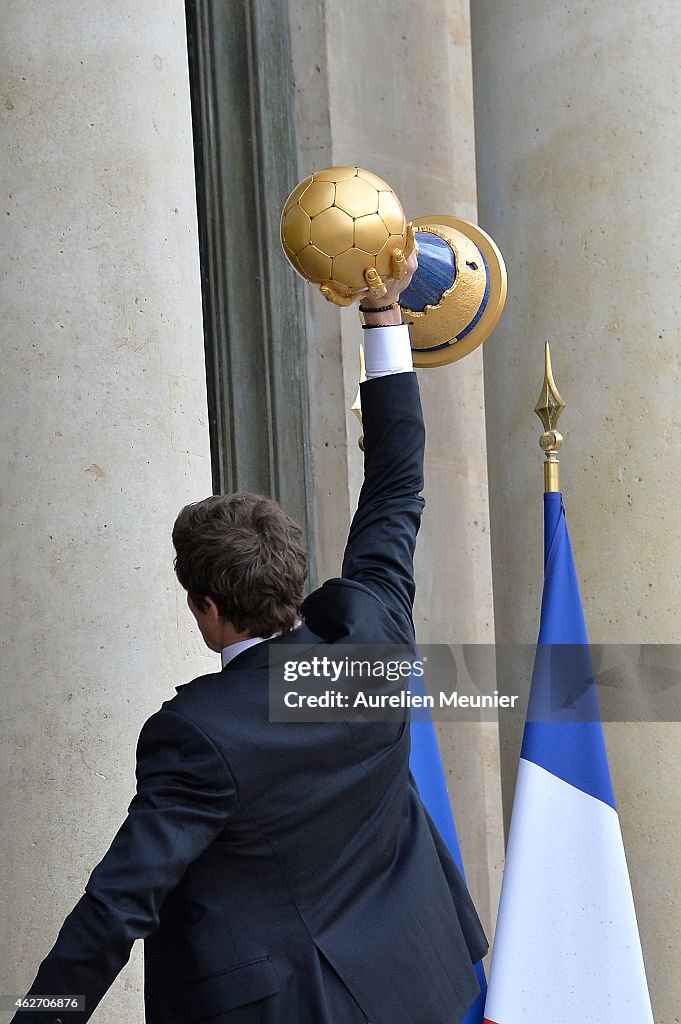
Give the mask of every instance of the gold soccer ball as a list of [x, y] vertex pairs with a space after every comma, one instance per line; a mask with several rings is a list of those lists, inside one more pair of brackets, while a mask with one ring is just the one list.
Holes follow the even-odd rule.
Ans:
[[286, 201], [281, 218], [281, 239], [285, 254], [296, 271], [306, 280], [319, 285], [330, 285], [347, 297], [366, 289], [365, 270], [374, 267], [382, 278], [391, 275], [391, 256], [396, 248], [404, 250], [407, 238], [407, 225], [401, 204], [391, 187], [376, 175], [360, 167], [332, 167], [312, 174], [297, 186]]

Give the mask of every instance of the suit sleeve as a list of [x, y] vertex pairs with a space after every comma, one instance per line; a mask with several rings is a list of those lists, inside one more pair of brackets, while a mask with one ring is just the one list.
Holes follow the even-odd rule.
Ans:
[[346, 547], [342, 570], [343, 577], [358, 581], [370, 588], [391, 611], [406, 618], [413, 634], [412, 609], [415, 593], [413, 558], [424, 501], [420, 494], [423, 487], [423, 466], [425, 435], [417, 378], [413, 371], [370, 379], [361, 384], [362, 419], [364, 431], [365, 477]]
[[134, 940], [146, 937], [158, 927], [160, 907], [166, 895], [178, 884], [188, 866], [211, 844], [231, 816], [236, 802], [235, 786], [227, 765], [208, 737], [183, 716], [164, 707], [144, 724], [137, 746], [137, 790], [124, 821], [104, 858], [92, 872], [83, 896], [65, 920], [52, 949], [42, 963], [28, 995], [85, 995], [85, 1012], [19, 1012], [10, 1024], [49, 1024], [57, 1017], [65, 1024], [86, 1022], [130, 955]]

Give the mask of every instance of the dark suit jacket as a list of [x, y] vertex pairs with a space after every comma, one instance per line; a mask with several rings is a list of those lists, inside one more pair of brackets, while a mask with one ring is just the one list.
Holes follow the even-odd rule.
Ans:
[[[268, 720], [269, 641], [242, 652], [219, 673], [202, 676], [183, 686], [142, 728], [137, 751], [137, 790], [127, 817], [40, 968], [30, 992], [86, 994], [85, 1013], [17, 1014], [16, 1022], [86, 1021], [128, 958], [135, 938], [145, 939], [145, 1003], [147, 1024], [209, 1021], [213, 1024], [336, 1024], [344, 991], [372, 1024], [456, 1024], [479, 991], [472, 964], [486, 952], [487, 942], [458, 870], [422, 804], [409, 772], [409, 728], [403, 723], [275, 723]], [[348, 540], [341, 576], [311, 593], [303, 605], [304, 626], [276, 642], [299, 656], [325, 653], [333, 643], [412, 642], [413, 554], [423, 503], [421, 496], [424, 432], [416, 376], [410, 372], [374, 379], [362, 385], [365, 444], [365, 480]], [[344, 984], [331, 991], [324, 983], [321, 966], [330, 964]]]

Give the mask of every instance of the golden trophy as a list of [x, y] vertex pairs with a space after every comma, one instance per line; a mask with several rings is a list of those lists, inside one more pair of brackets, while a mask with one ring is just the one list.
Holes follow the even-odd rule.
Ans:
[[350, 305], [368, 291], [376, 297], [386, 293], [383, 278], [404, 276], [407, 259], [414, 245], [418, 245], [419, 267], [400, 300], [404, 322], [409, 324], [415, 366], [436, 366], [455, 361], [479, 346], [490, 334], [499, 320], [506, 299], [507, 281], [504, 259], [492, 239], [480, 228], [465, 220], [445, 215], [424, 216], [407, 223], [401, 203], [391, 187], [375, 174], [360, 167], [333, 167], [311, 174], [295, 188], [285, 203], [281, 219], [281, 238], [284, 252], [296, 272], [319, 287], [326, 299], [340, 305]]

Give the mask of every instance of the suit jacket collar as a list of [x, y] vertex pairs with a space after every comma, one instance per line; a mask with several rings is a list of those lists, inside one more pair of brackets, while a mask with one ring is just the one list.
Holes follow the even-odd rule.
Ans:
[[315, 634], [303, 623], [300, 627], [286, 634], [271, 638], [248, 648], [237, 655], [222, 668], [223, 673], [264, 668], [291, 658], [298, 658], [307, 650], [312, 648], [323, 642], [320, 637]]

